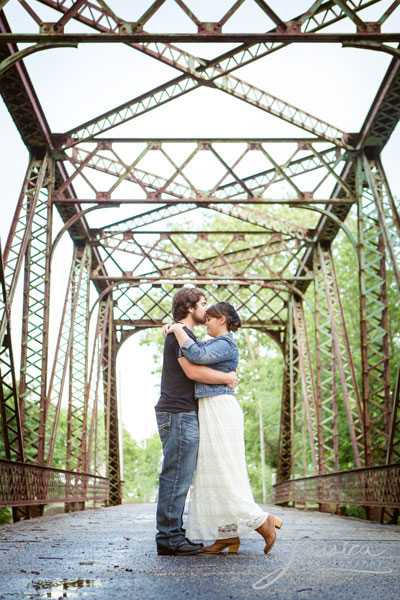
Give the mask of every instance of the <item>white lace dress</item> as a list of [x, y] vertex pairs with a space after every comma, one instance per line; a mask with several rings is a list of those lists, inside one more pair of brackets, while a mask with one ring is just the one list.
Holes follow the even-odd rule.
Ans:
[[229, 538], [249, 534], [263, 523], [268, 515], [254, 501], [248, 477], [245, 458], [243, 412], [233, 394], [222, 395], [199, 398], [199, 424], [200, 432], [199, 449], [196, 470], [191, 486], [186, 527], [186, 536], [190, 539], [212, 540]]

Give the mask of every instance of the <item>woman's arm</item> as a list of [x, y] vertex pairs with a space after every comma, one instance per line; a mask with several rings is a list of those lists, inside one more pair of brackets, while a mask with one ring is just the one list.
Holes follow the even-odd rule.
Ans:
[[227, 340], [217, 338], [214, 340], [210, 340], [204, 345], [200, 345], [187, 335], [181, 324], [176, 323], [170, 329], [175, 335], [181, 349], [182, 354], [191, 362], [200, 365], [210, 365], [219, 363], [222, 360], [227, 360], [235, 355], [236, 348], [230, 344]]
[[185, 341], [181, 347], [182, 354], [191, 362], [198, 365], [213, 365], [230, 359], [235, 357], [237, 351], [227, 340], [219, 339], [211, 340], [206, 346], [200, 346], [191, 339]]
[[235, 355], [236, 348], [230, 344], [227, 340], [217, 338], [213, 340], [209, 340], [206, 345], [199, 345], [191, 338], [187, 334], [183, 329], [183, 325], [179, 323], [175, 323], [171, 327], [169, 331], [174, 333], [181, 349], [182, 354], [191, 362], [200, 365], [206, 365], [217, 364], [223, 360], [227, 360]]
[[183, 329], [184, 325], [180, 323], [175, 323], [169, 328], [169, 332], [173, 332], [175, 335], [177, 340], [180, 347], [182, 346], [184, 342], [191, 339], [188, 335]]

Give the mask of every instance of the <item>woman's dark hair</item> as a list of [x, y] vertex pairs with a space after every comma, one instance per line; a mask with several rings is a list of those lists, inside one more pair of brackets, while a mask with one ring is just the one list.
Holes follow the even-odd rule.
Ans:
[[176, 292], [173, 297], [172, 306], [172, 315], [175, 322], [179, 321], [187, 316], [189, 312], [189, 308], [195, 308], [197, 304], [201, 298], [206, 298], [205, 294], [201, 289], [195, 288], [183, 287]]
[[242, 326], [241, 320], [236, 310], [230, 303], [226, 302], [220, 302], [213, 305], [207, 309], [206, 314], [207, 316], [214, 317], [218, 318], [222, 316], [226, 317], [226, 326], [229, 331], [235, 331]]

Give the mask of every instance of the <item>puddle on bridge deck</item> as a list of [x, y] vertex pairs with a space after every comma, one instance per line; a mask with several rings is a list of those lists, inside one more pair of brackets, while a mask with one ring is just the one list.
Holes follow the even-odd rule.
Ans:
[[34, 599], [43, 598], [49, 598], [58, 600], [65, 598], [73, 599], [78, 597], [82, 598], [84, 595], [83, 589], [97, 587], [101, 586], [101, 579], [79, 579], [69, 580], [57, 579], [55, 580], [39, 580], [29, 585], [29, 587], [33, 587], [34, 591], [24, 594], [24, 598], [30, 598]]

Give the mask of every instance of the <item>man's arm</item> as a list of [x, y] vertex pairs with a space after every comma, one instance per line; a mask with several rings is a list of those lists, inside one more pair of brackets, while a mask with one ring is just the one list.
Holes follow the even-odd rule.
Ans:
[[178, 361], [181, 367], [189, 379], [202, 383], [211, 384], [224, 384], [234, 389], [238, 382], [237, 376], [235, 370], [229, 373], [225, 373], [209, 367], [197, 365], [192, 363], [182, 356]]

